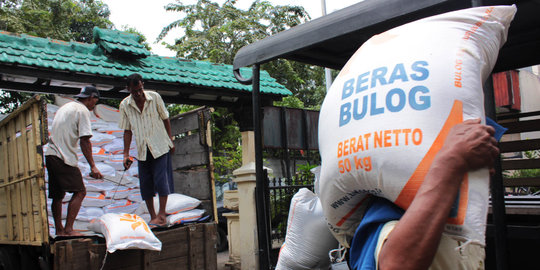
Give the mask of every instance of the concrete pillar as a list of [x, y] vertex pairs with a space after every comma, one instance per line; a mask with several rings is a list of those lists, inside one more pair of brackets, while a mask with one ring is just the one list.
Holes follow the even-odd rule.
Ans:
[[241, 268], [245, 270], [252, 269], [259, 269], [258, 258], [258, 242], [257, 233], [255, 191], [256, 182], [255, 167], [255, 162], [249, 162], [233, 172], [238, 187], [239, 209], [239, 220], [240, 226], [239, 230], [241, 234], [239, 239]]
[[240, 252], [242, 249], [240, 243], [240, 222], [238, 210], [238, 190], [228, 190], [224, 192], [224, 207], [231, 210], [236, 211], [234, 212], [224, 213], [223, 216], [227, 218], [228, 237], [229, 255], [229, 259], [225, 265], [231, 270], [241, 270], [241, 265]]

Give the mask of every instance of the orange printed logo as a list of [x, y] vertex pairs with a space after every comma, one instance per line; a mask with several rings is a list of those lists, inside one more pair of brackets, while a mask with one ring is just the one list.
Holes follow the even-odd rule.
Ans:
[[122, 214], [120, 218], [120, 222], [121, 221], [133, 222], [131, 226], [134, 231], [138, 226], [143, 226], [144, 230], [149, 233], [150, 233], [150, 231], [145, 221], [140, 217], [134, 214]]

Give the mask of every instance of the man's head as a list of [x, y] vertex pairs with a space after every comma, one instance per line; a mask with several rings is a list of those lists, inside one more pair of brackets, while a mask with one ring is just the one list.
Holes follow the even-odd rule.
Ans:
[[127, 89], [135, 100], [139, 100], [143, 98], [144, 98], [142, 77], [139, 73], [135, 73], [130, 75], [127, 77]]
[[93, 86], [86, 86], [81, 89], [80, 93], [74, 96], [76, 98], [87, 107], [90, 111], [94, 109], [95, 106], [99, 100], [100, 96], [99, 91]]

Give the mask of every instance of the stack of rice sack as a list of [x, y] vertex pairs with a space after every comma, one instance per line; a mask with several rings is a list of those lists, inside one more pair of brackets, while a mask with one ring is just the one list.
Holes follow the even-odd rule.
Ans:
[[[83, 180], [86, 187], [87, 193], [74, 225], [74, 229], [83, 232], [87, 231], [91, 222], [106, 214], [136, 214], [147, 222], [151, 219], [140, 193], [137, 163], [136, 159], [130, 168], [124, 172], [123, 161], [123, 131], [118, 126], [120, 115], [119, 110], [99, 103], [91, 114], [91, 122], [93, 135], [91, 139], [93, 156], [96, 165], [104, 177], [103, 179], [94, 179], [89, 176], [90, 168], [82, 152], [78, 152], [79, 160], [79, 167], [83, 176]], [[198, 221], [204, 214], [204, 210], [195, 209], [201, 202], [194, 198], [179, 194], [172, 194], [168, 200], [167, 210], [169, 225]], [[59, 107], [74, 99], [56, 96], [55, 104], [47, 104], [49, 134], [50, 133], [55, 114]], [[50, 206], [53, 199], [47, 199], [49, 219], [50, 234], [55, 235], [54, 223]], [[66, 219], [68, 202], [71, 198], [71, 193], [66, 193], [62, 211], [62, 218]], [[137, 150], [134, 138], [129, 149], [131, 157], [137, 157]], [[156, 196], [154, 206], [158, 210], [159, 204]], [[48, 146], [44, 145], [44, 153]]]

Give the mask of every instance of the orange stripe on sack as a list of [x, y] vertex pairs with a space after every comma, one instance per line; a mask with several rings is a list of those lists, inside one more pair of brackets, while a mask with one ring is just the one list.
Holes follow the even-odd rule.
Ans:
[[456, 225], [461, 225], [464, 223], [466, 212], [468, 201], [468, 174], [466, 174], [462, 182], [459, 193], [459, 200], [457, 216], [455, 217], [451, 217], [448, 219], [448, 223]]
[[355, 213], [358, 208], [369, 198], [371, 198], [371, 194], [367, 194], [358, 204], [354, 206], [355, 207], [344, 216], [340, 219], [340, 220], [336, 225], [336, 226], [341, 227], [346, 220], [347, 222], [347, 220], [351, 215]]
[[[400, 193], [398, 197], [394, 203], [403, 209], [407, 209], [410, 205], [423, 181], [433, 161], [435, 156], [442, 147], [447, 136], [451, 128], [457, 124], [463, 122], [463, 105], [461, 101], [455, 99], [453, 106], [447, 119], [437, 137], [432, 145]], [[458, 211], [458, 216], [454, 220], [453, 224], [462, 224], [464, 220], [468, 198], [467, 190], [468, 186], [468, 178], [465, 178], [462, 183], [460, 199]]]

